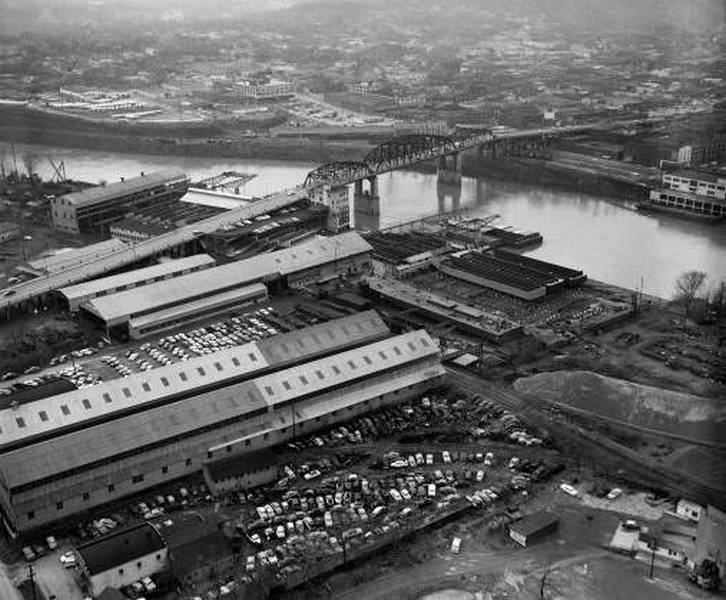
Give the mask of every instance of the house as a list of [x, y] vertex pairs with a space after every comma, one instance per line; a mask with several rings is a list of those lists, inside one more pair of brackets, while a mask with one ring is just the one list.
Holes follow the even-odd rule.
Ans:
[[665, 515], [651, 525], [642, 527], [634, 546], [635, 558], [647, 562], [657, 558], [660, 562], [685, 565], [688, 557], [693, 553], [696, 536], [696, 526], [691, 523], [686, 523], [681, 519]]
[[169, 552], [169, 557], [172, 573], [182, 586], [188, 586], [201, 581], [232, 574], [234, 559], [232, 547], [222, 531], [222, 524], [227, 520], [226, 516], [211, 509], [180, 512], [155, 521], [155, 526], [164, 540]]
[[681, 518], [692, 521], [697, 523], [699, 521], [702, 509], [701, 505], [683, 498], [681, 498], [676, 505], [676, 515]]
[[87, 581], [89, 590], [93, 596], [99, 596], [107, 588], [119, 589], [142, 578], [167, 569], [168, 565], [167, 549], [162, 538], [154, 527], [147, 522], [115, 531], [107, 535], [79, 546], [76, 551], [79, 558], [80, 572]]

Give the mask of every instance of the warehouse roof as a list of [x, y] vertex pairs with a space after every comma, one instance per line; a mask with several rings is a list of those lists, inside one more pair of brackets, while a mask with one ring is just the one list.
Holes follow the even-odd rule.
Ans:
[[135, 526], [113, 532], [105, 536], [78, 546], [77, 551], [80, 555], [90, 575], [93, 576], [158, 551], [164, 548], [164, 543], [161, 537], [154, 527], [147, 523], [142, 523]]
[[368, 311], [302, 329], [193, 358], [185, 362], [133, 374], [126, 378], [113, 379], [100, 384], [40, 399], [11, 409], [0, 410], [0, 448], [39, 436], [46, 436], [56, 430], [72, 427], [87, 421], [97, 421], [113, 414], [139, 407], [144, 403], [153, 403], [188, 390], [258, 372], [271, 367], [281, 367], [305, 358], [311, 359], [333, 351], [347, 349], [352, 346], [377, 340], [391, 333], [376, 311]]
[[83, 306], [110, 325], [120, 323], [132, 316], [159, 309], [171, 303], [178, 303], [185, 298], [192, 298], [205, 294], [211, 294], [234, 286], [241, 287], [247, 284], [301, 271], [368, 251], [371, 247], [355, 232], [348, 232], [332, 237], [320, 237], [299, 245], [189, 274], [183, 276], [92, 300]]
[[96, 204], [114, 198], [139, 192], [149, 188], [174, 182], [182, 179], [187, 180], [185, 173], [180, 170], [165, 170], [105, 185], [92, 187], [76, 192], [69, 193], [59, 197], [68, 203], [77, 207]]
[[79, 299], [105, 291], [119, 288], [162, 277], [179, 273], [187, 269], [204, 268], [215, 264], [214, 258], [207, 254], [196, 254], [188, 257], [165, 261], [155, 265], [97, 279], [76, 285], [63, 288], [59, 290], [68, 300]]
[[41, 273], [47, 273], [51, 274], [56, 273], [79, 266], [91, 260], [111, 255], [115, 253], [129, 248], [124, 242], [116, 238], [110, 239], [77, 248], [63, 250], [49, 256], [33, 260], [28, 262], [28, 266], [34, 271]]
[[[304, 398], [372, 377], [387, 369], [403, 366], [417, 359], [438, 354], [438, 349], [425, 330], [418, 330], [243, 382], [204, 391], [173, 403], [160, 406], [6, 452], [0, 456], [0, 471], [8, 488], [14, 489], [37, 482], [63, 477], [65, 473], [107, 462], [127, 453], [137, 453], [140, 448], [151, 445], [164, 445], [210, 427], [236, 423], [235, 433], [238, 437], [251, 434], [258, 430], [273, 427], [272, 414], [267, 414], [268, 407], [287, 405], [293, 402], [302, 402]], [[215, 377], [213, 371], [205, 374], [211, 379]]]
[[248, 300], [267, 296], [267, 287], [263, 284], [258, 283], [208, 296], [169, 308], [158, 310], [130, 320], [129, 324], [130, 328], [141, 329], [156, 324], [162, 324], [177, 319], [182, 319], [189, 316], [193, 316], [207, 309], [211, 310], [218, 307], [229, 306], [236, 302], [237, 304]]

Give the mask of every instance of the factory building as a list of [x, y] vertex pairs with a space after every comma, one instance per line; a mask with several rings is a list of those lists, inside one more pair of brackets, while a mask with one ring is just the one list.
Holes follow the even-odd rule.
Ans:
[[[84, 311], [109, 331], [116, 329], [124, 336], [133, 321], [134, 335], [140, 335], [141, 328], [149, 328], [164, 321], [175, 320], [177, 325], [185, 320], [181, 314], [207, 316], [267, 298], [259, 284], [264, 284], [275, 289], [326, 281], [345, 275], [366, 272], [370, 267], [370, 246], [354, 231], [332, 237], [320, 237], [300, 245], [211, 268], [131, 290], [93, 299], [81, 305]], [[163, 312], [175, 308], [178, 312]], [[157, 316], [139, 320], [150, 315]]]
[[216, 265], [214, 259], [205, 253], [174, 260], [168, 260], [159, 264], [89, 281], [79, 284], [61, 288], [59, 292], [67, 302], [70, 310], [74, 312], [78, 310], [81, 304], [95, 298], [109, 295], [177, 277], [201, 270]]
[[230, 349], [20, 406], [0, 412], [0, 505], [4, 522], [12, 535], [26, 531], [201, 470], [205, 462], [267, 447], [408, 397], [437, 383], [443, 374], [437, 346], [424, 330], [381, 339], [387, 330], [375, 313], [366, 313]]
[[50, 203], [53, 227], [61, 231], [76, 233], [96, 233], [107, 234], [111, 223], [120, 220], [128, 210], [132, 208], [149, 206], [165, 199], [181, 197], [188, 190], [188, 179], [182, 171], [162, 171], [115, 183], [88, 188], [80, 191], [62, 195], [52, 199]]

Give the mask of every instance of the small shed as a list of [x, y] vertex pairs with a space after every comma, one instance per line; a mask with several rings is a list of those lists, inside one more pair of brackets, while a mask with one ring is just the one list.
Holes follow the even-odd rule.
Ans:
[[524, 516], [521, 520], [510, 525], [510, 537], [521, 546], [526, 547], [538, 541], [557, 530], [559, 523], [559, 517], [547, 511], [542, 511]]
[[268, 449], [260, 450], [231, 456], [204, 464], [203, 472], [205, 480], [210, 491], [215, 495], [229, 491], [243, 490], [270, 483], [276, 479], [278, 470], [278, 463], [276, 455]]

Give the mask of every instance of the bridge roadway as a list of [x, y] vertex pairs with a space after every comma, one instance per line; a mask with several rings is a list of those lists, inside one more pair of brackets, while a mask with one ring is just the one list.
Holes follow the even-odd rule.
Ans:
[[270, 195], [259, 201], [245, 205], [129, 246], [128, 249], [95, 259], [64, 271], [43, 276], [11, 286], [0, 291], [0, 310], [6, 309], [71, 284], [81, 282], [94, 277], [98, 277], [135, 262], [161, 254], [171, 249], [191, 242], [201, 235], [212, 232], [222, 226], [244, 219], [249, 219], [286, 206], [306, 197], [305, 192], [299, 185]]

